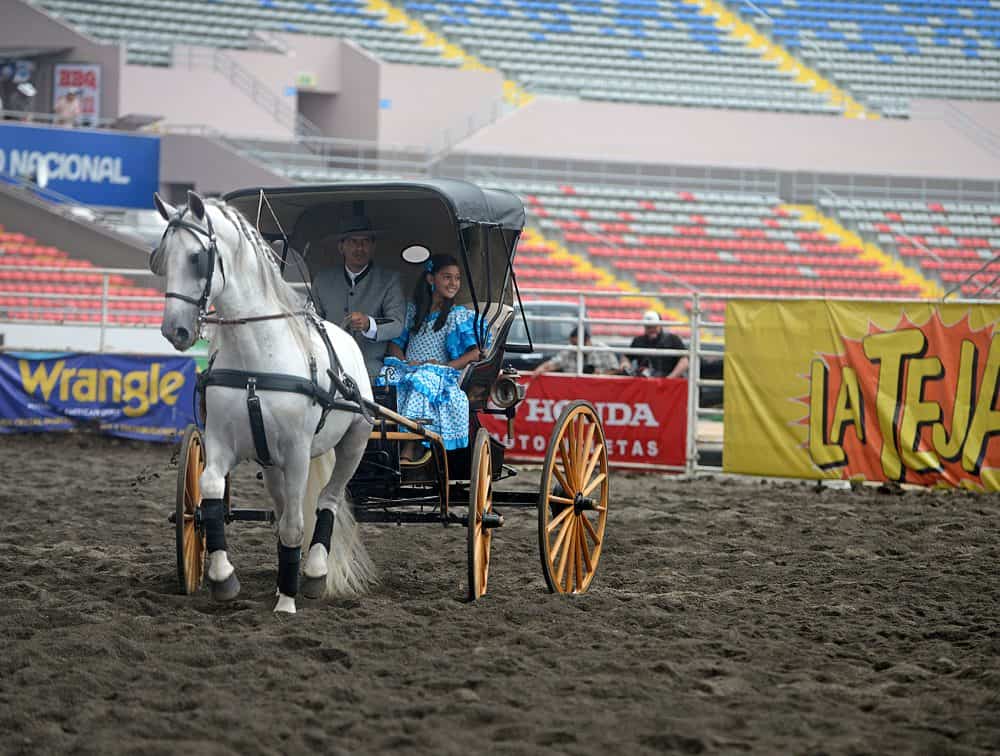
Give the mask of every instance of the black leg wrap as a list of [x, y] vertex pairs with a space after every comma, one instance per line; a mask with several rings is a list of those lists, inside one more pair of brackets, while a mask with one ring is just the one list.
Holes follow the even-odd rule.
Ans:
[[323, 545], [329, 553], [334, 519], [334, 514], [332, 510], [326, 509], [322, 509], [317, 511], [316, 521], [310, 547], [317, 544]]
[[290, 597], [294, 597], [298, 594], [299, 580], [299, 571], [301, 547], [286, 547], [279, 542], [278, 547], [279, 571], [278, 576], [278, 588], [281, 593]]
[[204, 499], [201, 504], [203, 524], [205, 528], [207, 549], [209, 553], [219, 550], [226, 550], [224, 511], [224, 499]]

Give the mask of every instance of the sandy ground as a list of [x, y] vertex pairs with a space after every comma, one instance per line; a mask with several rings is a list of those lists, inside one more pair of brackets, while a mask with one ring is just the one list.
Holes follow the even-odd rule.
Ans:
[[[883, 753], [966, 754], [1000, 752], [1000, 498], [956, 492], [836, 491], [805, 484], [615, 475], [604, 556], [590, 593], [574, 597], [549, 596], [540, 573], [534, 510], [511, 510], [495, 541], [489, 596], [474, 604], [465, 603], [465, 529], [428, 526], [363, 525], [364, 538], [382, 574], [381, 586], [361, 599], [304, 603], [294, 618], [272, 615], [276, 565], [272, 529], [244, 522], [229, 526], [229, 544], [244, 590], [237, 602], [217, 606], [205, 595], [177, 595], [173, 531], [166, 518], [173, 507], [176, 467], [170, 447], [77, 436], [5, 437], [0, 444], [4, 523], [0, 531], [0, 753], [422, 753]], [[261, 506], [265, 492], [246, 464], [234, 478], [236, 505]], [[518, 485], [532, 487], [538, 471], [527, 468]]]

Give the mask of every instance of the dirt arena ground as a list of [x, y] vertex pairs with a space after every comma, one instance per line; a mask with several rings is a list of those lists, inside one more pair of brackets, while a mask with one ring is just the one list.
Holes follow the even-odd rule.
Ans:
[[[591, 592], [574, 598], [547, 595], [539, 568], [534, 511], [511, 511], [495, 542], [490, 594], [478, 603], [465, 604], [465, 529], [363, 525], [365, 539], [384, 581], [370, 596], [327, 603], [303, 602], [294, 618], [272, 615], [276, 563], [271, 528], [245, 523], [231, 525], [227, 534], [244, 593], [228, 606], [177, 594], [173, 531], [166, 518], [173, 505], [176, 468], [170, 448], [86, 436], [4, 437], [0, 444], [3, 520], [0, 530], [0, 752], [49, 754], [466, 753], [534, 754], [733, 753], [788, 754], [980, 754], [1000, 752], [1000, 497], [953, 492], [837, 491], [796, 482], [771, 483], [615, 475], [605, 551]], [[265, 494], [249, 464], [235, 476], [236, 505], [261, 505]], [[538, 470], [527, 468], [519, 485], [531, 487]]]

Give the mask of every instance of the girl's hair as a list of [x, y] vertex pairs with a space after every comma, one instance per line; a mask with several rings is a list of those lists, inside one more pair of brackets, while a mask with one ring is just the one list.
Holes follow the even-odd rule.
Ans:
[[[416, 284], [413, 298], [416, 310], [412, 332], [415, 333], [419, 331], [430, 312], [433, 297], [433, 293], [430, 285], [426, 279], [426, 274], [435, 274], [443, 268], [450, 266], [459, 266], [456, 258], [447, 254], [434, 254], [427, 262]], [[443, 303], [437, 318], [432, 327], [434, 331], [440, 331], [444, 326], [454, 302], [446, 299]]]

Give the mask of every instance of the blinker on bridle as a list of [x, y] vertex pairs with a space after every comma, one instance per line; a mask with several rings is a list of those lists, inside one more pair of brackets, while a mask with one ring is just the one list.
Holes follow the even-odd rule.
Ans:
[[[215, 261], [218, 256], [217, 240], [210, 216], [205, 213], [206, 229], [183, 218], [188, 211], [189, 207], [185, 207], [172, 217], [165, 228], [159, 244], [151, 256], [150, 267], [154, 268], [153, 259], [157, 252], [161, 250], [167, 234], [171, 229], [178, 228], [187, 230], [192, 233], [202, 250], [193, 254], [191, 261], [198, 269], [198, 275], [206, 277], [206, 284], [198, 300], [176, 292], [168, 291], [164, 293], [164, 298], [175, 298], [198, 307], [198, 323], [208, 323], [220, 325], [240, 325], [253, 322], [285, 318], [306, 314], [306, 311], [286, 312], [269, 315], [228, 318], [212, 317], [207, 310], [207, 305], [211, 292]], [[225, 284], [225, 274], [222, 259], [219, 257], [219, 265]], [[207, 246], [201, 237], [208, 240]]]
[[[175, 298], [198, 307], [200, 321], [205, 321], [207, 312], [207, 305], [211, 292], [215, 263], [218, 253], [216, 237], [210, 216], [205, 212], [206, 229], [183, 218], [190, 208], [185, 207], [170, 219], [160, 241], [161, 249], [168, 232], [175, 228], [190, 231], [201, 248], [201, 251], [193, 255], [192, 263], [197, 264], [199, 276], [204, 274], [206, 283], [200, 297], [196, 299], [177, 292], [169, 291], [164, 293], [164, 298]], [[225, 278], [224, 269], [220, 258], [219, 262], [220, 270]], [[207, 246], [202, 237], [208, 241]]]

